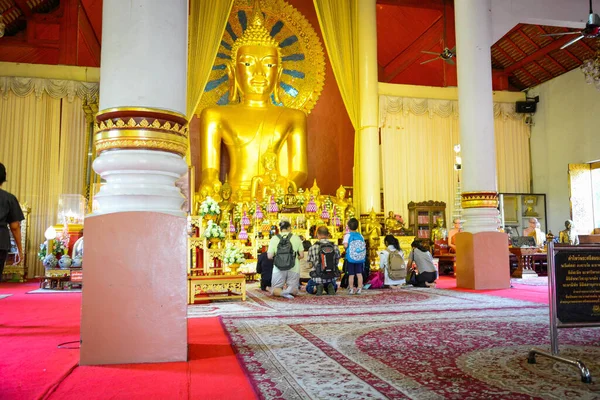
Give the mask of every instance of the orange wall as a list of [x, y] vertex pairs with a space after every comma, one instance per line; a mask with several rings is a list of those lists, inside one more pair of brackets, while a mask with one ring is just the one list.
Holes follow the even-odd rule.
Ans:
[[[288, 0], [288, 2], [301, 12], [312, 25], [322, 42], [326, 61], [326, 72], [324, 89], [315, 107], [308, 116], [308, 178], [305, 187], [310, 187], [315, 177], [323, 194], [334, 194], [339, 185], [352, 185], [354, 143], [354, 130], [347, 113], [333, 74], [322, 37], [313, 3], [305, 0]], [[198, 156], [199, 150], [198, 123], [196, 116], [190, 124], [191, 152], [193, 160], [199, 160]], [[200, 176], [199, 165], [196, 165], [196, 180], [198, 188]]]

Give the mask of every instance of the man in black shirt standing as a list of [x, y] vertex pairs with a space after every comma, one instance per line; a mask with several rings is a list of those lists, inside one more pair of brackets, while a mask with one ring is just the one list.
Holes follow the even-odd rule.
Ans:
[[6, 181], [6, 167], [0, 162], [0, 280], [1, 280], [8, 253], [11, 245], [10, 241], [9, 226], [18, 248], [15, 264], [20, 263], [23, 252], [21, 238], [21, 231], [20, 224], [24, 217], [21, 207], [15, 196], [1, 189], [2, 184]]

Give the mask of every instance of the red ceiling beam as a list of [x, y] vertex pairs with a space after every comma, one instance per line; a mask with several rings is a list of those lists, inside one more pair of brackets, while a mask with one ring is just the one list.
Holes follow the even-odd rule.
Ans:
[[81, 7], [80, 0], [65, 0], [61, 2], [61, 8], [64, 3], [64, 11], [60, 26], [60, 45], [59, 64], [68, 65], [77, 65], [78, 45], [78, 15]]
[[21, 10], [23, 14], [26, 18], [30, 18], [33, 14], [32, 10], [31, 9], [27, 4], [27, 0], [14, 0], [14, 2]]
[[85, 42], [88, 46], [90, 53], [96, 64], [96, 66], [100, 66], [100, 61], [101, 47], [98, 39], [95, 34], [89, 18], [86, 13], [84, 8], [82, 7], [79, 13], [78, 18], [78, 22], [80, 31]]
[[561, 69], [563, 73], [566, 72], [567, 72], [567, 70], [563, 65], [559, 63], [549, 54], [548, 54], [546, 58], [546, 59], [550, 60], [550, 62], [556, 66], [560, 69]]
[[521, 68], [528, 63], [539, 60], [547, 54], [553, 51], [558, 49], [572, 39], [571, 35], [567, 35], [559, 39], [555, 40], [550, 44], [544, 47], [528, 56], [525, 57], [518, 62], [504, 69], [504, 74], [510, 74], [516, 70]]
[[390, 82], [399, 74], [409, 67], [423, 55], [422, 50], [427, 50], [439, 42], [443, 35], [443, 19], [441, 15], [434, 21], [430, 27], [425, 30], [423, 34], [422, 34], [401, 53], [385, 66], [383, 81], [386, 82]]
[[407, 7], [416, 8], [420, 8], [433, 9], [443, 11], [444, 7], [444, 0], [377, 0], [377, 4]]

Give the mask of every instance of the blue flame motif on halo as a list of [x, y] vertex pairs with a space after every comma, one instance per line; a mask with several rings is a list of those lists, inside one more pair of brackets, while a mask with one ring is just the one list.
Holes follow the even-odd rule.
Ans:
[[231, 51], [232, 48], [230, 44], [223, 40], [222, 40], [220, 44], [226, 49], [230, 51]]
[[276, 102], [274, 94], [271, 94], [271, 100], [274, 105], [279, 106], [283, 106], [283, 103], [281, 102], [278, 103]]
[[205, 92], [208, 92], [215, 89], [220, 85], [228, 80], [228, 76], [227, 75], [223, 75], [223, 76], [217, 79], [208, 82], [205, 87]]
[[224, 64], [217, 64], [212, 67], [212, 70], [224, 70], [228, 67]]
[[292, 54], [281, 58], [283, 62], [290, 61], [301, 61], [305, 59], [305, 58], [304, 54], [300, 53], [295, 53], [297, 54]]
[[295, 78], [304, 79], [305, 77], [305, 73], [301, 71], [286, 69], [285, 68], [282, 72], [287, 75], [291, 76]]
[[271, 29], [270, 34], [271, 37], [273, 37], [278, 34], [281, 30], [285, 24], [280, 20], [276, 22]]
[[229, 91], [226, 91], [217, 102], [218, 105], [227, 105], [229, 102]]
[[228, 55], [223, 53], [218, 53], [217, 56], [217, 58], [226, 59], [231, 60], [231, 56]]
[[293, 35], [285, 39], [280, 43], [279, 47], [282, 48], [289, 46], [297, 42], [298, 40], [297, 36]]
[[231, 38], [234, 42], [237, 40], [237, 36], [234, 32], [232, 27], [229, 22], [228, 22], [226, 26], [226, 30], [229, 34]]
[[243, 33], [247, 28], [247, 18], [246, 14], [244, 10], [239, 10], [237, 16], [238, 14], [238, 20], [239, 20]]
[[288, 84], [284, 82], [279, 83], [286, 93], [295, 98], [299, 93], [297, 89]]

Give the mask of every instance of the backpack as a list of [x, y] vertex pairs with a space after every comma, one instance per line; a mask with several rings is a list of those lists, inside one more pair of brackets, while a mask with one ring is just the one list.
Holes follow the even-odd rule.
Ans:
[[399, 251], [388, 251], [389, 256], [388, 259], [388, 275], [391, 280], [400, 280], [405, 278], [407, 273], [407, 269], [402, 255]]
[[277, 236], [280, 240], [277, 246], [276, 253], [274, 259], [274, 264], [278, 269], [282, 271], [286, 271], [292, 269], [295, 265], [296, 254], [293, 248], [291, 241], [292, 234], [291, 233], [288, 235], [283, 237], [279, 233]]
[[349, 262], [356, 263], [360, 263], [365, 262], [366, 258], [366, 244], [361, 234], [357, 232], [350, 232], [348, 242], [348, 246], [346, 250], [346, 257]]
[[318, 264], [315, 268], [316, 276], [328, 279], [339, 276], [339, 270], [337, 265], [335, 262], [336, 257], [335, 248], [334, 244], [330, 242], [324, 243], [319, 243]]

